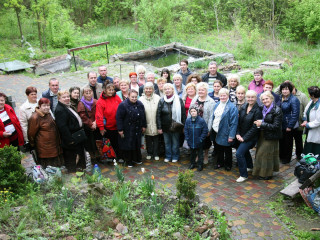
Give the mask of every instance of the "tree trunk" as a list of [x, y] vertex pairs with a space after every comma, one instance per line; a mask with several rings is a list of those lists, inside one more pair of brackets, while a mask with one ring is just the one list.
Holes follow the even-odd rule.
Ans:
[[219, 32], [219, 22], [217, 8], [218, 3], [215, 3], [214, 5], [214, 9], [216, 21], [217, 28], [218, 34]]
[[42, 39], [41, 24], [39, 12], [37, 9], [38, 2], [39, 1], [35, 0], [36, 6], [35, 11], [37, 20], [38, 36], [40, 44], [40, 48], [43, 52], [43, 43]]
[[[21, 41], [23, 38], [23, 36], [21, 24], [20, 20], [19, 11], [16, 7], [15, 10], [17, 16], [19, 31], [20, 31]], [[22, 42], [21, 45], [22, 47]]]

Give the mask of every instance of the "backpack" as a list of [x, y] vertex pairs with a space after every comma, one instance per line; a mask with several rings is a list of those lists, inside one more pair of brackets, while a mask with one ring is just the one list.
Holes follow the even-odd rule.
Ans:
[[298, 182], [302, 184], [319, 170], [320, 166], [316, 158], [319, 156], [315, 156], [311, 153], [310, 153], [306, 155], [302, 155], [303, 158], [297, 163], [294, 171], [294, 175], [298, 178]]

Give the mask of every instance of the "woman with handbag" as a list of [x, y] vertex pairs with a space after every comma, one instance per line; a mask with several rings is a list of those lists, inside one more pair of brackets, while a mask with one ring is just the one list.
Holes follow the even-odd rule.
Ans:
[[213, 110], [213, 118], [212, 125], [211, 139], [215, 144], [215, 155], [216, 159], [214, 169], [217, 169], [223, 167], [228, 171], [230, 171], [232, 167], [232, 146], [234, 142], [235, 137], [238, 124], [238, 111], [236, 107], [229, 99], [229, 89], [222, 88], [219, 92], [219, 96], [220, 100], [215, 106]]
[[277, 106], [274, 102], [274, 97], [270, 91], [266, 91], [261, 94], [260, 99], [263, 104], [262, 115], [262, 120], [257, 120], [253, 122], [260, 130], [260, 134], [257, 145], [256, 150], [256, 158], [252, 174], [254, 176], [258, 176], [260, 180], [267, 180], [271, 179], [273, 175], [273, 171], [279, 171], [279, 139], [281, 138], [282, 130], [282, 113], [281, 108]]
[[100, 159], [100, 154], [98, 151], [96, 144], [96, 140], [102, 139], [98, 128], [97, 127], [95, 118], [96, 110], [96, 106], [97, 100], [93, 98], [93, 92], [91, 88], [89, 87], [85, 87], [82, 91], [82, 97], [80, 100], [78, 104], [77, 111], [82, 120], [82, 121], [84, 125], [84, 129], [87, 137], [87, 141], [85, 143], [85, 147], [86, 151], [88, 151], [90, 155], [92, 164], [93, 164], [97, 163]]
[[[55, 110], [55, 116], [62, 143], [64, 162], [65, 160], [65, 165], [69, 172], [76, 172], [77, 169], [82, 170], [86, 168], [85, 156], [84, 143], [86, 141], [86, 137], [85, 133], [83, 129], [83, 124], [81, 119], [77, 112], [72, 109], [70, 105], [70, 94], [68, 90], [63, 90], [58, 92], [58, 103]], [[78, 163], [76, 162], [78, 158]]]
[[118, 134], [119, 132], [119, 143], [121, 143], [120, 148], [123, 152], [124, 158], [128, 166], [129, 167], [133, 167], [133, 163], [140, 164], [142, 163], [141, 148], [141, 139], [142, 133], [144, 133], [147, 126], [146, 121], [144, 105], [138, 100], [138, 92], [132, 88], [129, 92], [129, 98], [119, 104], [116, 115]]
[[175, 92], [173, 84], [167, 83], [164, 85], [164, 89], [165, 97], [161, 98], [158, 105], [157, 116], [157, 127], [159, 134], [163, 133], [164, 137], [165, 145], [165, 162], [178, 162], [180, 153], [179, 148], [179, 141], [180, 135], [183, 131], [186, 115], [185, 108], [183, 102]]
[[29, 140], [30, 145], [36, 149], [37, 157], [37, 164], [41, 165], [44, 169], [48, 166], [61, 167], [63, 164], [63, 160], [60, 137], [57, 126], [50, 112], [50, 100], [46, 98], [41, 98], [38, 103], [38, 107], [35, 110], [28, 121], [27, 136]]
[[[197, 108], [198, 112], [198, 116], [199, 116], [204, 119], [208, 127], [208, 132], [207, 136], [204, 141], [202, 146], [205, 153], [204, 156], [204, 164], [208, 164], [208, 153], [210, 148], [212, 144], [210, 137], [210, 130], [212, 125], [213, 109], [216, 103], [215, 102], [208, 94], [209, 85], [205, 82], [201, 82], [196, 85], [197, 90], [197, 94], [192, 100], [190, 106], [194, 106]], [[188, 117], [191, 116], [189, 112]]]
[[[120, 150], [119, 152], [118, 135], [116, 116], [117, 110], [120, 103], [122, 102], [119, 96], [115, 92], [115, 86], [111, 83], [105, 82], [103, 85], [103, 91], [100, 97], [97, 102], [96, 108], [96, 112], [95, 116], [97, 128], [99, 129], [101, 136], [105, 137], [109, 139], [118, 159], [122, 159]], [[122, 84], [120, 80], [120, 89]]]

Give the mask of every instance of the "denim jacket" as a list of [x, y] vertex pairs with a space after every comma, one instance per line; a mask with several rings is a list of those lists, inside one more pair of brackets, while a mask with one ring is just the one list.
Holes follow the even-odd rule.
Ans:
[[[216, 138], [217, 139], [212, 139], [213, 141], [215, 140], [217, 144], [224, 146], [230, 146], [234, 143], [229, 143], [228, 140], [230, 138], [234, 139], [236, 134], [238, 123], [238, 112], [237, 108], [232, 102], [228, 100], [220, 121], [219, 126], [218, 132]], [[217, 107], [219, 106], [220, 102], [218, 102], [215, 106], [213, 110], [213, 121], [215, 117], [214, 113]], [[213, 135], [212, 133], [211, 136]]]

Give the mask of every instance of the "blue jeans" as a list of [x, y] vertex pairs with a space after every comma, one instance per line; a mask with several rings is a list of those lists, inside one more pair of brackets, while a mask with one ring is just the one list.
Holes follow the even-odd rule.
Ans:
[[249, 150], [255, 146], [256, 142], [257, 141], [249, 141], [247, 142], [241, 142], [236, 152], [236, 154], [239, 170], [241, 178], [242, 177], [246, 177], [247, 179], [248, 175], [247, 168], [253, 168], [253, 164], [251, 155], [249, 151]]
[[179, 141], [180, 133], [174, 132], [165, 132], [163, 133], [165, 145], [165, 158], [169, 160], [179, 160], [180, 151], [179, 150]]

